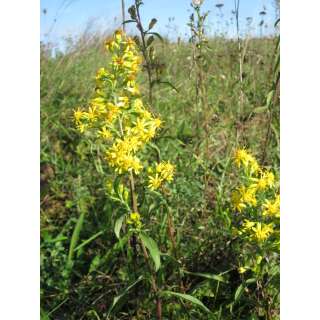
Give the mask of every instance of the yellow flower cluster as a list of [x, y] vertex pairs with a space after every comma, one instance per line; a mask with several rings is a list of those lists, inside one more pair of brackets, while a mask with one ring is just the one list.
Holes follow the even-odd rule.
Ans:
[[248, 217], [250, 219], [244, 219], [241, 224], [241, 228], [237, 231], [239, 235], [244, 235], [259, 242], [263, 242], [268, 239], [270, 235], [274, 233], [275, 229], [279, 224], [278, 218], [280, 217], [280, 196], [275, 191], [277, 183], [276, 183], [274, 174], [270, 171], [260, 168], [260, 167], [256, 159], [244, 149], [240, 149], [235, 152], [234, 160], [237, 168], [243, 168], [242, 184], [235, 189], [231, 195], [231, 200], [233, 209], [240, 213], [244, 213], [244, 217]]
[[262, 207], [264, 208], [264, 211], [262, 212], [263, 216], [273, 216], [277, 218], [281, 217], [280, 216], [280, 197], [278, 194], [275, 199], [272, 201], [266, 199], [265, 202]]
[[256, 191], [257, 189], [251, 186], [250, 185], [247, 189], [245, 186], [240, 186], [231, 194], [234, 209], [238, 211], [238, 212], [242, 212], [247, 206], [256, 206], [257, 202], [256, 197]]
[[105, 43], [106, 49], [112, 54], [112, 58], [108, 68], [100, 68], [96, 75], [96, 85], [95, 96], [91, 100], [87, 112], [79, 108], [74, 111], [74, 118], [77, 129], [82, 133], [88, 131], [93, 132], [94, 138], [102, 140], [105, 147], [105, 158], [109, 165], [114, 168], [117, 173], [121, 174], [130, 171], [138, 175], [143, 167], [140, 160], [137, 156], [137, 152], [143, 148], [145, 144], [151, 140], [156, 134], [162, 123], [160, 119], [154, 117], [144, 106], [142, 101], [139, 97], [140, 94], [136, 79], [142, 60], [137, 50], [135, 42], [131, 38], [126, 36], [120, 29], [113, 34], [115, 35]]
[[250, 207], [256, 207], [257, 203], [257, 196], [258, 192], [262, 192], [272, 188], [275, 186], [275, 178], [273, 173], [265, 169], [261, 169], [256, 159], [249, 153], [244, 149], [239, 149], [235, 151], [234, 160], [238, 168], [244, 167], [244, 169], [246, 180], [249, 184], [247, 187], [242, 185], [238, 187], [234, 192], [233, 190], [231, 197], [233, 205], [233, 208], [239, 212], [242, 212], [245, 208]]
[[127, 224], [132, 225], [137, 229], [141, 228], [142, 225], [141, 218], [140, 214], [136, 212], [131, 212], [129, 216], [126, 221], [127, 221]]
[[242, 165], [245, 169], [249, 170], [249, 172], [254, 173], [258, 172], [260, 169], [260, 168], [255, 158], [249, 153], [244, 149], [237, 149], [235, 153], [234, 158], [235, 162], [239, 169]]
[[[152, 190], [155, 190], [159, 188], [165, 181], [170, 182], [173, 180], [174, 171], [175, 167], [169, 162], [164, 162], [164, 161], [156, 165], [155, 172], [155, 174], [149, 176], [149, 183], [148, 187]], [[153, 172], [152, 168], [150, 171]]]
[[273, 232], [273, 225], [272, 223], [268, 224], [266, 224], [258, 222], [250, 221], [246, 219], [243, 224], [242, 228], [239, 230], [239, 234], [248, 234], [252, 237], [259, 242], [262, 242], [266, 240]]

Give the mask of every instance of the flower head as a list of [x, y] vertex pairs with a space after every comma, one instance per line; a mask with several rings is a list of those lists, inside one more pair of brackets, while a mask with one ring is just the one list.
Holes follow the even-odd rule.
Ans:
[[126, 221], [127, 221], [127, 224], [132, 225], [136, 228], [139, 229], [140, 229], [142, 225], [141, 218], [140, 214], [136, 212], [131, 212], [129, 216]]

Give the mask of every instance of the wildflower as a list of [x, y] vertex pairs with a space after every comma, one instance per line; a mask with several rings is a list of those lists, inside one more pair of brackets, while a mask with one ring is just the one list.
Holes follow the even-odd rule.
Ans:
[[243, 223], [242, 222], [242, 227], [239, 231], [238, 233], [241, 235], [244, 233], [247, 233], [252, 230], [253, 227], [255, 226], [256, 222], [245, 219]]
[[127, 224], [132, 225], [136, 228], [138, 229], [141, 228], [142, 225], [141, 218], [140, 214], [136, 212], [132, 212], [127, 219]]
[[119, 48], [119, 45], [114, 41], [110, 39], [111, 40], [107, 40], [105, 43], [105, 46], [106, 50], [112, 52], [116, 49]]
[[262, 206], [264, 209], [262, 213], [263, 216], [274, 216], [278, 218], [280, 217], [280, 197], [278, 194], [273, 202], [267, 199], [263, 205]]
[[241, 213], [246, 206], [246, 205], [243, 201], [242, 196], [238, 190], [234, 191], [233, 191], [231, 196], [231, 200], [233, 204], [233, 208], [239, 212]]
[[[76, 126], [81, 133], [87, 130], [93, 131], [93, 136], [106, 142], [105, 159], [109, 165], [116, 173], [120, 174], [128, 172], [139, 174], [143, 168], [142, 164], [137, 154], [156, 134], [162, 123], [160, 119], [153, 116], [144, 106], [142, 101], [139, 97], [140, 91], [136, 80], [137, 74], [142, 63], [142, 58], [139, 54], [135, 43], [132, 38], [127, 37], [122, 30], [117, 30], [112, 37], [105, 42], [106, 49], [112, 53], [111, 63], [105, 68], [100, 68], [96, 74], [96, 82], [95, 95], [91, 100], [87, 111], [78, 110], [74, 111], [74, 117]], [[156, 176], [149, 177], [150, 183], [150, 187], [156, 189], [165, 181], [172, 182], [174, 168], [171, 164], [165, 163], [159, 173], [158, 171]], [[108, 140], [112, 140], [110, 146]]]
[[240, 186], [232, 193], [231, 198], [233, 204], [233, 208], [240, 212], [248, 205], [253, 207], [257, 205], [257, 201], [255, 195], [256, 189], [250, 185], [247, 189], [245, 186]]
[[136, 44], [134, 40], [132, 38], [128, 37], [127, 39], [126, 46], [126, 51], [128, 51], [132, 50], [136, 48]]
[[104, 127], [99, 131], [98, 132], [98, 136], [102, 137], [102, 138], [107, 140], [113, 137], [112, 136], [112, 135], [110, 131], [105, 127]]
[[161, 185], [163, 180], [159, 176], [159, 174], [157, 174], [153, 177], [151, 176], [147, 177], [149, 178], [149, 183], [148, 187], [152, 190], [154, 190], [158, 189]]
[[249, 153], [244, 149], [237, 149], [235, 152], [234, 159], [236, 164], [240, 169], [241, 165], [244, 167], [244, 168], [249, 170], [251, 174], [257, 173], [260, 170], [259, 165], [255, 158]]
[[120, 29], [119, 29], [115, 31], [115, 38], [117, 43], [121, 43], [119, 42], [122, 40], [122, 36], [124, 35], [123, 31]]
[[169, 162], [160, 162], [156, 167], [156, 172], [160, 174], [161, 178], [166, 181], [171, 182], [173, 179], [174, 170], [174, 166]]
[[252, 206], [256, 206], [257, 202], [255, 195], [256, 191], [256, 190], [254, 187], [250, 186], [247, 188], [246, 188], [243, 186], [241, 186], [239, 190], [239, 191], [242, 196], [243, 201], [249, 205]]
[[245, 273], [248, 269], [247, 267], [242, 267], [242, 266], [238, 268], [238, 273], [241, 274]]
[[255, 224], [255, 222], [247, 220], [248, 219], [245, 219], [243, 225], [243, 229], [245, 230], [249, 230], [253, 228]]
[[255, 227], [252, 228], [253, 232], [254, 230], [254, 235], [258, 242], [262, 242], [266, 240], [273, 232], [273, 228], [272, 224], [263, 224], [259, 222], [258, 222]]
[[97, 71], [96, 78], [95, 77], [96, 81], [101, 81], [105, 78], [106, 78], [108, 74], [106, 70], [104, 69], [106, 68], [101, 68]]
[[257, 189], [258, 190], [264, 191], [265, 190], [268, 188], [272, 188], [274, 185], [275, 178], [273, 173], [269, 171], [265, 171], [260, 173], [260, 178], [254, 178], [250, 179], [254, 182], [254, 185]]
[[237, 150], [236, 151], [234, 157], [236, 165], [240, 168], [241, 164], [245, 164], [249, 161], [247, 161], [247, 156], [248, 154], [246, 150], [244, 149], [239, 149]]
[[119, 107], [127, 108], [129, 105], [129, 98], [126, 96], [120, 96], [118, 99], [119, 103], [118, 101], [117, 105]]
[[76, 124], [81, 124], [81, 119], [83, 118], [84, 112], [79, 109], [81, 108], [78, 108], [78, 109], [74, 111], [74, 117]]

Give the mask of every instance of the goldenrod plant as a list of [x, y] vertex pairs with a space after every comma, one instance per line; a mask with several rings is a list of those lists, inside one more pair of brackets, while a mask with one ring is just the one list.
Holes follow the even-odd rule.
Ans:
[[[243, 148], [235, 151], [234, 158], [234, 162], [237, 172], [238, 184], [231, 195], [232, 211], [233, 213], [231, 217], [233, 227], [233, 231], [241, 253], [238, 258], [238, 271], [242, 276], [242, 283], [238, 289], [239, 292], [251, 283], [256, 283], [256, 287], [257, 295], [269, 296], [269, 299], [264, 299], [262, 305], [257, 298], [256, 305], [257, 311], [268, 319], [272, 319], [271, 310], [279, 294], [276, 289], [278, 284], [270, 280], [275, 278], [279, 273], [278, 265], [279, 261], [280, 241], [280, 205], [279, 182], [275, 175], [271, 170], [261, 167], [253, 155], [247, 150]], [[252, 293], [247, 288], [247, 294]]]
[[[123, 2], [130, 11], [124, 22], [127, 32], [89, 31], [75, 39], [69, 39], [62, 51], [48, 43], [41, 43], [41, 319], [135, 320], [168, 319], [189, 320], [280, 319], [279, 280], [280, 205], [279, 170], [279, 37], [241, 39], [244, 31], [239, 23], [243, 77], [240, 83], [238, 39], [222, 36], [216, 37], [214, 14], [206, 14], [204, 9], [220, 5], [223, 1], [194, 1], [189, 15], [193, 12], [192, 41], [188, 42], [184, 36], [184, 26], [180, 25], [160, 41], [154, 9], [162, 5], [162, 1], [145, 2], [145, 7], [138, 1]], [[179, 88], [178, 93], [155, 82], [168, 79]], [[240, 84], [244, 93], [244, 107], [239, 119]], [[235, 15], [232, 15], [228, 29], [236, 34]], [[149, 82], [147, 63], [151, 69], [151, 82]], [[161, 74], [160, 65], [166, 65]]]
[[[99, 144], [104, 155], [105, 163], [115, 171], [114, 193], [112, 189], [110, 197], [121, 204], [127, 210], [126, 221], [135, 243], [135, 235], [141, 233], [141, 244], [146, 263], [149, 263], [146, 248], [148, 248], [155, 263], [155, 270], [159, 270], [160, 264], [159, 250], [153, 240], [142, 233], [144, 228], [143, 219], [140, 214], [135, 191], [135, 177], [141, 176], [143, 171], [148, 169], [149, 177], [145, 184], [152, 190], [158, 190], [164, 183], [173, 181], [174, 167], [170, 162], [163, 161], [156, 164], [154, 169], [147, 166], [147, 159], [143, 161], [138, 156], [147, 144], [154, 138], [162, 124], [161, 120], [150, 113], [141, 98], [139, 87], [136, 81], [142, 60], [137, 51], [136, 45], [132, 38], [126, 36], [122, 30], [117, 30], [112, 38], [105, 43], [105, 48], [113, 55], [108, 68], [100, 68], [97, 72], [95, 94], [86, 110], [79, 107], [74, 113], [75, 124], [80, 133]], [[155, 295], [159, 294], [153, 271], [150, 271], [152, 287]], [[157, 295], [157, 317], [161, 320], [161, 306], [160, 297]], [[124, 184], [120, 184], [119, 179], [127, 182], [130, 189], [131, 205], [128, 201], [128, 193]], [[116, 232], [119, 237], [119, 229], [124, 219], [123, 215], [115, 223]]]

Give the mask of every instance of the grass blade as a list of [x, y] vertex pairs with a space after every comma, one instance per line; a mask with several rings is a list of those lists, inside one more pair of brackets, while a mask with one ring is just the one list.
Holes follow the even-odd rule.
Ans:
[[122, 297], [126, 295], [130, 289], [136, 285], [139, 281], [140, 282], [143, 278], [142, 274], [139, 278], [130, 285], [119, 295], [114, 298], [112, 303], [107, 313], [107, 318], [108, 318], [111, 312], [116, 305]]
[[208, 313], [211, 313], [211, 311], [198, 299], [188, 294], [183, 294], [175, 292], [169, 291], [164, 291], [161, 293], [165, 294], [178, 297], [179, 298], [189, 301], [196, 305], [197, 305], [202, 308], [202, 309]]

